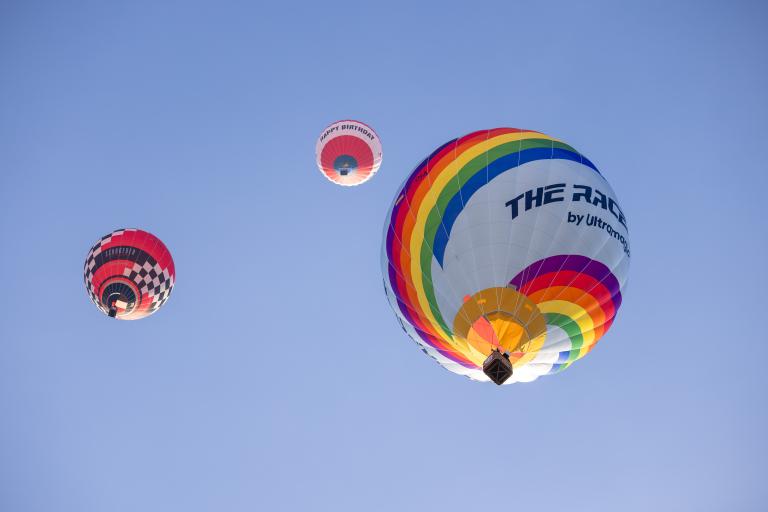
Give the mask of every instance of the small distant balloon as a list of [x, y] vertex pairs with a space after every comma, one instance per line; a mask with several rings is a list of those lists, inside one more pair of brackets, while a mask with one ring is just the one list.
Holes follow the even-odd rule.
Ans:
[[361, 122], [352, 120], [342, 120], [332, 124], [322, 131], [317, 141], [316, 148], [316, 160], [318, 167], [325, 177], [336, 184], [344, 186], [357, 186], [369, 180], [378, 170], [382, 161], [382, 149], [379, 137], [371, 127]]
[[175, 282], [175, 268], [172, 256], [162, 241], [150, 233], [139, 229], [126, 228], [117, 230], [104, 236], [92, 247], [87, 256], [84, 268], [84, 280], [87, 291], [91, 299], [102, 312], [110, 317], [125, 320], [134, 320], [143, 318], [155, 312], [168, 300]]

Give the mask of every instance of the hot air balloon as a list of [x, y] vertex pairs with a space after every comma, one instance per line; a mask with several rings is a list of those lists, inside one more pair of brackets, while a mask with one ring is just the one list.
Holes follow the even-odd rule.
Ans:
[[157, 311], [168, 299], [173, 288], [175, 280], [175, 267], [171, 254], [161, 240], [146, 231], [126, 228], [117, 230], [104, 236], [92, 247], [87, 256], [84, 268], [84, 280], [87, 291], [91, 299], [101, 311], [110, 317], [126, 320], [133, 320], [143, 318]]
[[382, 266], [386, 295], [404, 331], [430, 356], [448, 370], [479, 381], [492, 381], [496, 384], [533, 381], [540, 376], [561, 372], [589, 353], [610, 327], [620, 306], [629, 265], [630, 249], [626, 218], [611, 187], [592, 162], [564, 142], [534, 131], [508, 128], [477, 131], [442, 145], [415, 168], [396, 194], [386, 219], [382, 252]]
[[336, 184], [344, 186], [354, 186], [362, 184], [371, 178], [380, 167], [382, 159], [382, 149], [379, 137], [371, 127], [358, 121], [350, 120], [342, 120], [334, 123], [323, 130], [316, 144], [316, 159], [318, 167], [325, 177]]

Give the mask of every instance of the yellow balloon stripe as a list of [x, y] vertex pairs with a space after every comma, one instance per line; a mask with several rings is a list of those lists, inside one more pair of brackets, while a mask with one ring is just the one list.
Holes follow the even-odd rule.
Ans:
[[[416, 210], [416, 219], [411, 238], [409, 250], [411, 255], [411, 276], [422, 276], [421, 261], [418, 256], [421, 252], [421, 247], [427, 219], [430, 212], [437, 202], [440, 194], [450, 180], [455, 179], [457, 174], [465, 165], [478, 156], [498, 145], [520, 140], [531, 138], [543, 139], [557, 141], [553, 138], [536, 132], [521, 132], [500, 135], [478, 143], [472, 147], [464, 150], [439, 173]], [[416, 291], [421, 310], [431, 324], [435, 333], [442, 332], [432, 311], [421, 279], [414, 279], [413, 284]], [[445, 340], [449, 343], [453, 340]]]
[[607, 322], [606, 315], [599, 302], [591, 295], [580, 288], [560, 286], [552, 286], [554, 287], [545, 288], [532, 293], [529, 297], [533, 302], [538, 303], [555, 300], [561, 300], [575, 304], [581, 307], [587, 315], [591, 317], [596, 329], [598, 329]]
[[587, 353], [586, 346], [591, 345], [595, 342], [595, 334], [594, 332], [595, 326], [591, 316], [581, 307], [573, 303], [559, 300], [553, 300], [551, 301], [543, 302], [538, 305], [542, 313], [554, 313], [564, 315], [568, 317], [578, 325], [581, 331], [583, 340], [579, 358]]

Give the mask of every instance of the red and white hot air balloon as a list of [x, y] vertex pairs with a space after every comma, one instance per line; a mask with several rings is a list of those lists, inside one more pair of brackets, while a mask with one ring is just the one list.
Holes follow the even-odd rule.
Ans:
[[124, 320], [131, 320], [143, 318], [155, 312], [168, 300], [175, 282], [175, 268], [172, 256], [161, 240], [146, 231], [126, 228], [117, 230], [102, 237], [89, 251], [84, 267], [84, 280], [87, 291], [92, 300], [103, 313], [111, 317]]
[[362, 184], [371, 178], [380, 167], [382, 159], [382, 149], [379, 137], [371, 127], [361, 122], [352, 120], [342, 120], [334, 123], [323, 130], [316, 143], [316, 160], [319, 168], [326, 178], [339, 185], [346, 186], [354, 186]]

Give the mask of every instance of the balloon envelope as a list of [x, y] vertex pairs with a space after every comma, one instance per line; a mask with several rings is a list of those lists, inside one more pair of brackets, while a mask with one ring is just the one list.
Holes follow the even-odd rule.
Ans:
[[626, 220], [613, 190], [592, 162], [568, 145], [544, 134], [527, 130], [501, 128], [471, 133], [442, 145], [415, 168], [395, 196], [386, 220], [382, 252], [382, 265], [386, 294], [404, 330], [425, 352], [450, 371], [481, 381], [489, 381], [482, 364], [495, 350], [508, 355], [515, 372], [507, 383], [528, 381], [566, 369], [589, 352], [610, 327], [620, 305], [629, 264], [630, 250]]
[[155, 312], [168, 300], [175, 282], [175, 266], [170, 253], [161, 240], [146, 231], [126, 228], [117, 230], [103, 237], [92, 247], [87, 256], [84, 268], [84, 278], [86, 289], [91, 299], [104, 314], [124, 320], [133, 320], [145, 317]]
[[354, 186], [359, 185], [370, 179], [380, 167], [382, 159], [382, 149], [379, 137], [371, 127], [358, 121], [350, 120], [344, 120], [335, 122], [323, 130], [316, 143], [316, 160], [318, 167], [325, 177], [336, 184], [344, 186]]

